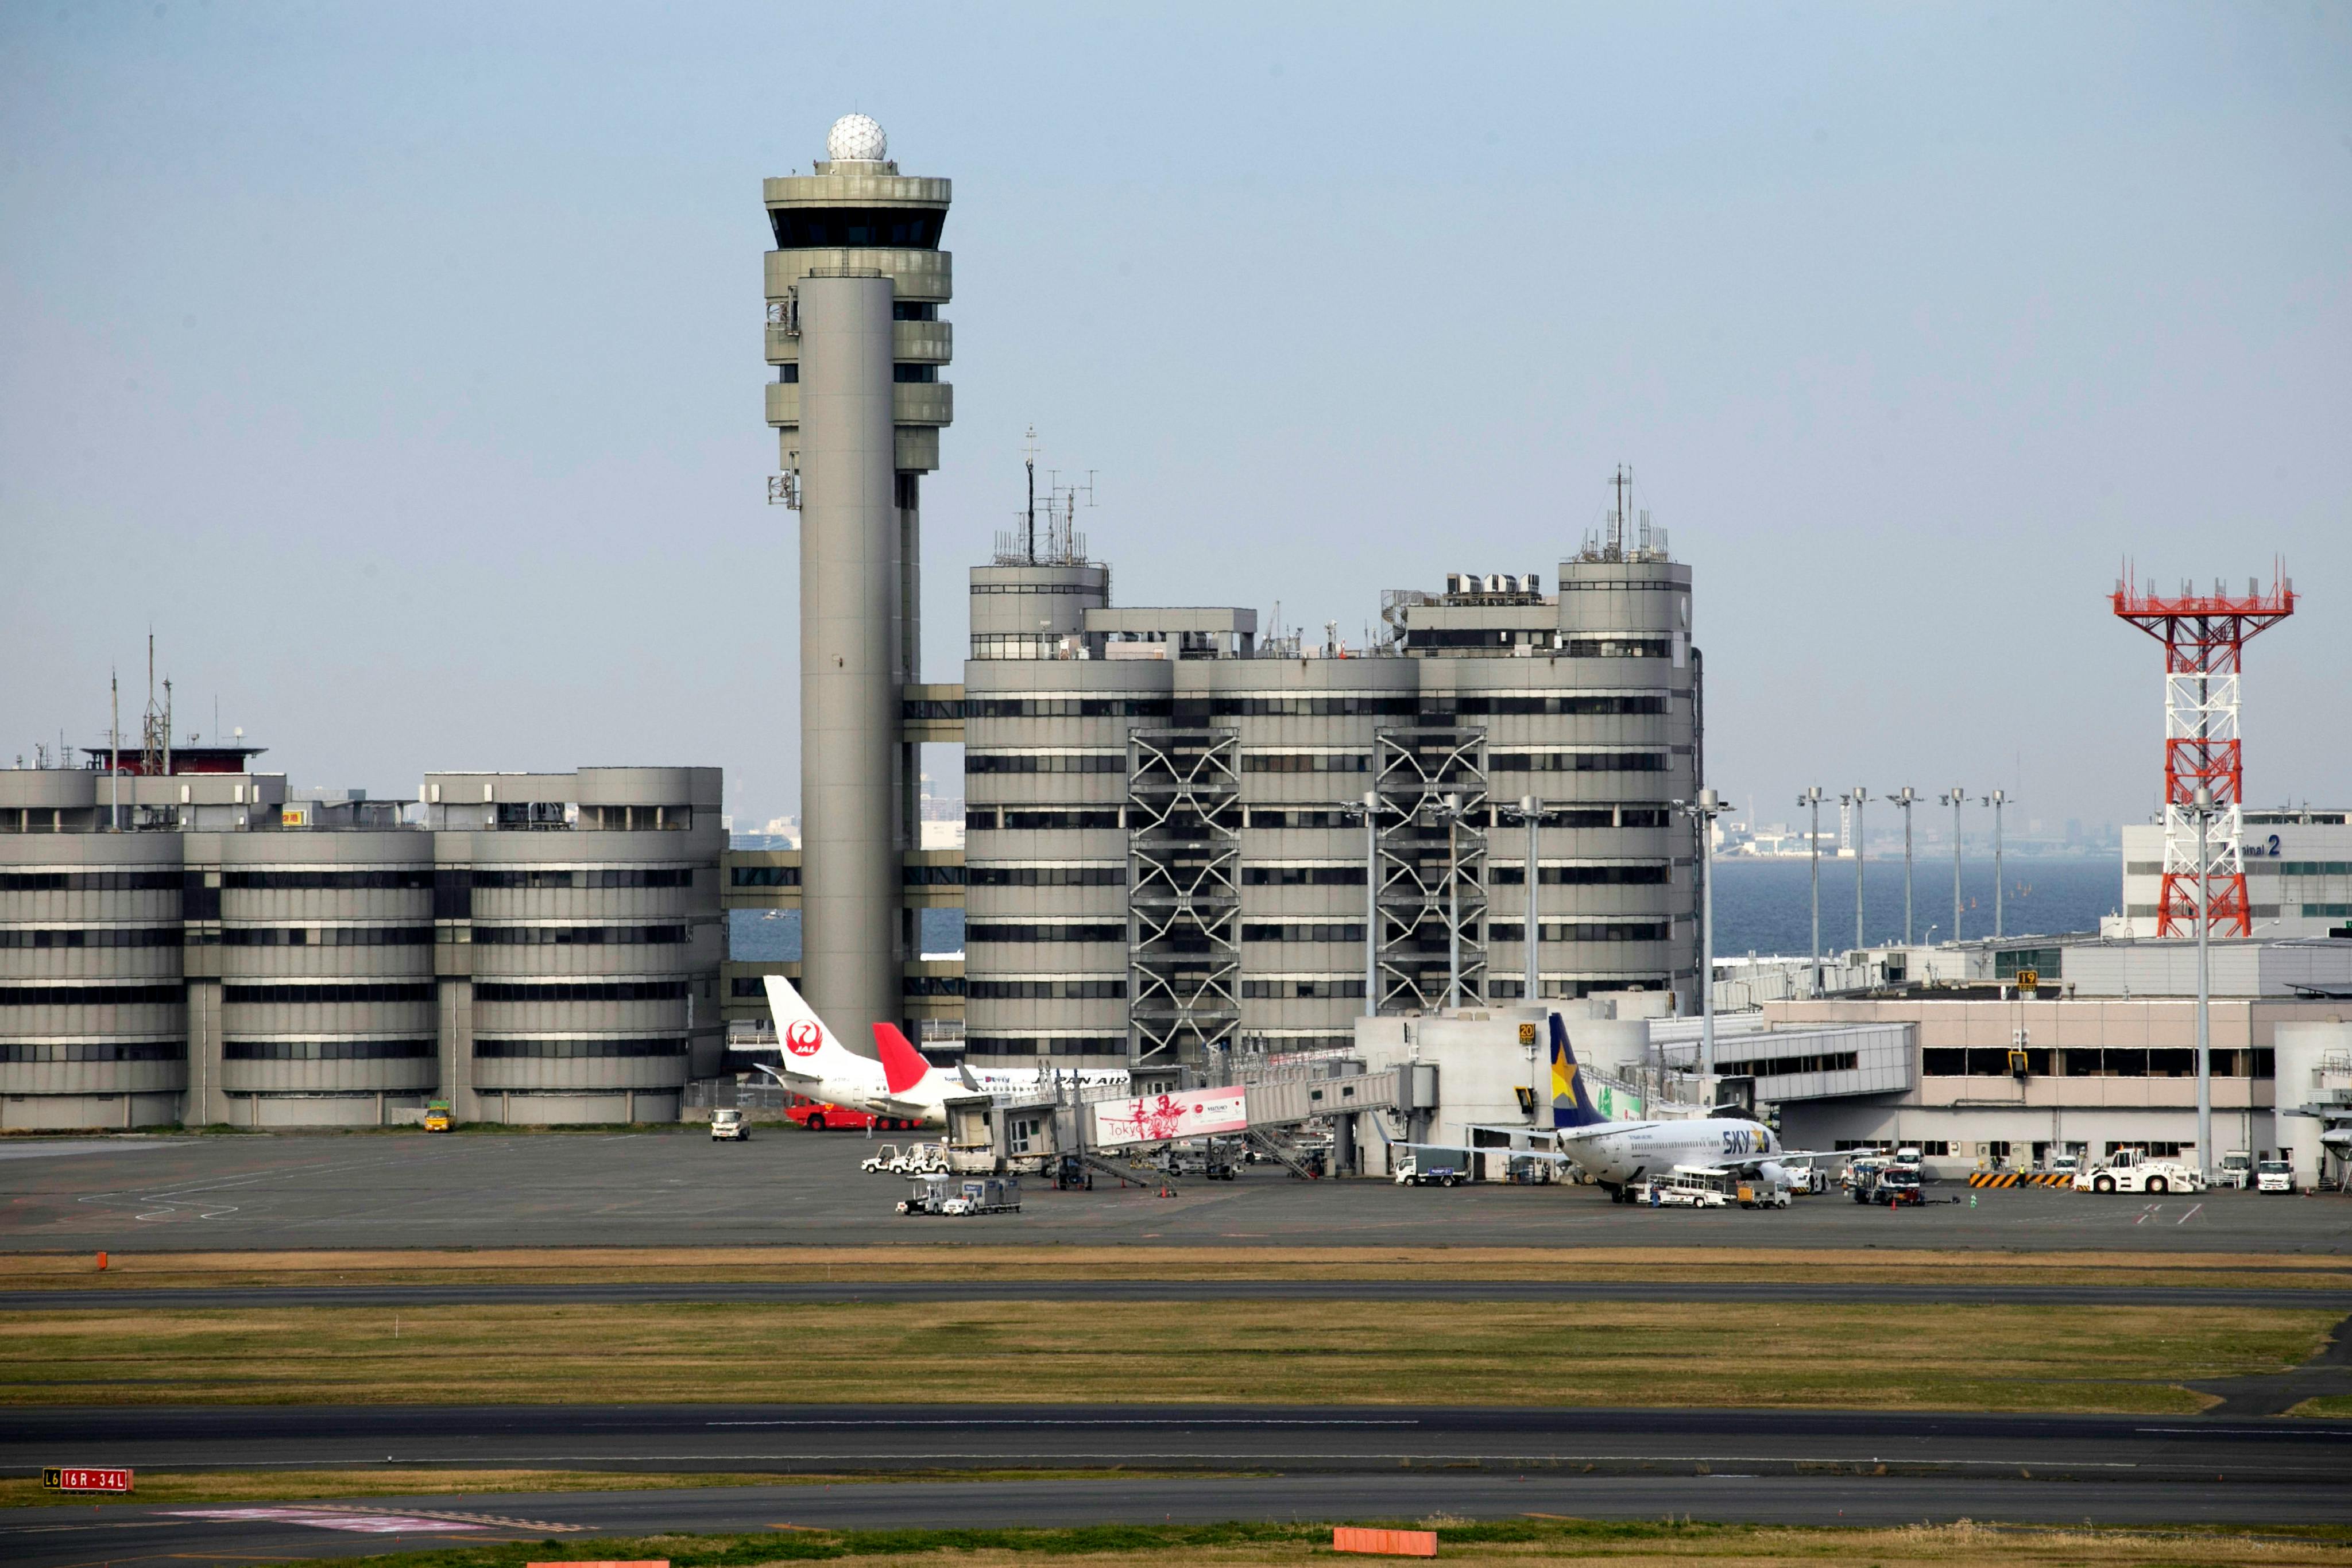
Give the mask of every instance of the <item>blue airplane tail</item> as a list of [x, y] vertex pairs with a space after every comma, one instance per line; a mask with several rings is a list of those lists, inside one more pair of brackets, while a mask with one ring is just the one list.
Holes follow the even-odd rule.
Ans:
[[1581, 1077], [1561, 1015], [1556, 1012], [1549, 1014], [1552, 1125], [1556, 1128], [1576, 1128], [1603, 1124], [1608, 1120], [1597, 1108]]

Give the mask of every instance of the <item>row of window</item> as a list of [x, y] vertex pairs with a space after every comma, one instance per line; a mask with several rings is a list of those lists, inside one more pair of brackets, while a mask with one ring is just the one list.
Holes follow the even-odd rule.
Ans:
[[771, 208], [770, 215], [778, 250], [887, 247], [927, 250], [938, 248], [945, 214], [943, 211], [911, 208], [829, 207], [823, 208]]
[[1496, 752], [1488, 759], [1492, 772], [1663, 772], [1669, 768], [1668, 754], [1656, 752]]
[[688, 1055], [689, 1041], [682, 1037], [627, 1039], [526, 1039], [477, 1040], [474, 1050], [476, 1059], [559, 1059], [673, 1058]]
[[1365, 928], [1362, 924], [1301, 922], [1251, 922], [1242, 925], [1242, 941], [1294, 942], [1329, 942], [1360, 943], [1365, 940]]
[[939, 378], [939, 366], [934, 363], [893, 362], [893, 383], [908, 384], [923, 384], [935, 383]]
[[[1121, 811], [1115, 808], [1103, 809], [1053, 810], [1006, 810], [1002, 813], [1002, 825], [1005, 831], [1074, 831], [1116, 829], [1121, 827]], [[992, 831], [998, 827], [999, 812], [995, 808], [967, 809], [967, 830]]]
[[1255, 886], [1338, 885], [1365, 885], [1367, 869], [1360, 865], [1326, 866], [1250, 865], [1243, 867], [1242, 884]]
[[217, 934], [221, 945], [234, 946], [353, 946], [431, 945], [435, 939], [433, 926], [405, 926], [226, 927]]
[[184, 1060], [184, 1048], [175, 1041], [117, 1042], [0, 1043], [0, 1063], [27, 1063], [173, 1061]]
[[176, 868], [167, 871], [49, 872], [0, 872], [0, 891], [177, 891], [182, 887], [183, 873]]
[[478, 981], [473, 988], [477, 1002], [562, 1002], [660, 1000], [681, 999], [688, 995], [688, 982], [681, 980], [594, 981], [591, 980], [544, 981]]
[[1096, 1037], [1040, 1038], [1024, 1036], [970, 1036], [966, 1042], [968, 1053], [1024, 1057], [1073, 1057], [1087, 1055], [1125, 1055], [1128, 1047], [1124, 1035]]
[[966, 774], [1125, 774], [1128, 766], [1124, 754], [1001, 754], [967, 751], [965, 761]]
[[[2055, 1072], [2065, 1077], [2194, 1077], [2196, 1054], [2191, 1048], [2137, 1049], [2063, 1048], [2053, 1051], [2034, 1049], [2026, 1051], [2028, 1071], [2042, 1074]], [[1929, 1076], [2006, 1076], [2011, 1070], [2009, 1048], [1927, 1048], [1921, 1051], [1921, 1071]], [[2274, 1053], [2266, 1047], [2248, 1051], [2217, 1051], [2211, 1067], [2216, 1076], [2247, 1076], [2263, 1080], [2274, 1075]]]
[[541, 926], [477, 925], [472, 932], [475, 944], [535, 946], [676, 945], [688, 941], [689, 928], [683, 925], [659, 925], [601, 926], [564, 925]]
[[1029, 866], [981, 866], [967, 868], [971, 886], [1123, 886], [1128, 880], [1124, 866], [1073, 865]]
[[222, 1054], [227, 1061], [341, 1061], [428, 1059], [437, 1055], [436, 1042], [426, 1039], [399, 1040], [225, 1040]]
[[1758, 1077], [1858, 1070], [1859, 1052], [1844, 1051], [1797, 1056], [1747, 1059], [1718, 1063], [1717, 1071], [1723, 1075]]
[[1242, 771], [1255, 773], [1362, 773], [1371, 771], [1371, 758], [1364, 754], [1328, 753], [1245, 753], [1242, 759]]
[[[1541, 885], [1634, 885], [1668, 883], [1671, 870], [1664, 862], [1630, 864], [1540, 866], [1538, 875]], [[1525, 885], [1524, 865], [1496, 865], [1489, 868], [1488, 882], [1496, 885]]]
[[993, 923], [970, 923], [965, 930], [968, 943], [1122, 943], [1128, 938], [1125, 923], [1107, 924], [1101, 923], [1045, 925]]
[[1365, 982], [1361, 977], [1308, 979], [1244, 979], [1240, 991], [1244, 999], [1280, 999], [1340, 998], [1362, 998], [1365, 994]]
[[[478, 867], [471, 870], [470, 885], [478, 889], [554, 889], [687, 888], [694, 886], [695, 867], [552, 869], [499, 869]], [[453, 873], [445, 870], [439, 875], [464, 877], [467, 873], [462, 869]]]
[[1125, 978], [1083, 979], [992, 980], [970, 982], [968, 994], [974, 998], [1048, 1000], [1069, 999], [1124, 999], [1129, 992]]
[[2336, 903], [2329, 904], [2304, 904], [2302, 910], [2304, 916], [2313, 918], [2352, 916], [2352, 904]]
[[178, 981], [164, 983], [115, 983], [76, 986], [50, 985], [0, 987], [0, 1006], [105, 1006], [177, 1005], [183, 1001], [183, 987]]
[[[1542, 922], [1539, 925], [1541, 941], [1551, 943], [1643, 941], [1665, 941], [1670, 934], [1668, 922]], [[1524, 939], [1525, 922], [1492, 921], [1487, 925], [1488, 940], [1517, 942]]]
[[179, 925], [161, 927], [53, 928], [0, 927], [0, 948], [49, 949], [178, 947], [183, 944], [183, 933]]
[[434, 981], [386, 981], [309, 983], [268, 983], [228, 982], [222, 987], [222, 1000], [233, 1004], [338, 1004], [430, 1002], [436, 999], [436, 988]]
[[2278, 862], [2278, 874], [2292, 876], [2352, 875], [2352, 862], [2328, 861]]
[[1019, 595], [1066, 595], [1100, 594], [1106, 591], [1101, 582], [982, 582], [971, 585], [968, 591], [974, 596]]
[[[1834, 1152], [1858, 1152], [1891, 1154], [1897, 1145], [1883, 1140], [1841, 1139], [1834, 1143]], [[1949, 1140], [1914, 1140], [1900, 1146], [1916, 1148], [1923, 1157], [1949, 1157], [1950, 1150]]]
[[225, 871], [220, 885], [230, 888], [309, 891], [330, 890], [422, 890], [433, 887], [435, 873], [431, 867], [385, 869], [268, 871]]
[[730, 868], [730, 885], [737, 887], [798, 887], [802, 885], [802, 867], [790, 865], [734, 865]]
[[966, 698], [967, 716], [979, 718], [1168, 717], [1171, 712], [1172, 701], [1165, 697], [1072, 697]]

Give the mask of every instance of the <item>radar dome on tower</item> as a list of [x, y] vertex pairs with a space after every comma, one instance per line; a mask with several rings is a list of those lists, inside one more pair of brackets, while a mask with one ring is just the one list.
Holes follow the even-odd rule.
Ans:
[[881, 162], [887, 160], [887, 145], [886, 133], [876, 120], [861, 113], [853, 112], [837, 120], [830, 129], [826, 141], [828, 158], [835, 162]]

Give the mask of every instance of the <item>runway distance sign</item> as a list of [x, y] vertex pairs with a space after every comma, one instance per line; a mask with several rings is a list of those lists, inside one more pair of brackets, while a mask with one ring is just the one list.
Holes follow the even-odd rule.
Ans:
[[133, 1490], [133, 1472], [131, 1469], [48, 1467], [43, 1470], [43, 1485], [46, 1490], [88, 1492], [128, 1493]]

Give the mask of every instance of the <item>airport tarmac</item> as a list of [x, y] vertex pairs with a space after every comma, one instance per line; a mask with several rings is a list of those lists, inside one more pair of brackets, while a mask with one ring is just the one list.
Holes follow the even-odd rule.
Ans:
[[1022, 1214], [958, 1220], [899, 1218], [892, 1210], [905, 1182], [856, 1169], [882, 1140], [763, 1126], [745, 1144], [718, 1144], [694, 1129], [624, 1133], [279, 1134], [6, 1140], [0, 1161], [0, 1250], [132, 1251], [265, 1249], [871, 1244], [901, 1240], [1015, 1243], [1219, 1245], [1859, 1247], [2344, 1254], [2352, 1250], [2352, 1198], [2336, 1194], [2288, 1197], [2232, 1191], [2158, 1198], [1937, 1185], [1927, 1207], [1893, 1211], [1855, 1205], [1840, 1194], [1801, 1199], [1787, 1211], [1654, 1210], [1610, 1204], [1596, 1187], [1479, 1184], [1455, 1188], [1402, 1188], [1381, 1179], [1305, 1182], [1273, 1166], [1252, 1166], [1235, 1182], [1180, 1181], [1175, 1197], [1101, 1179], [1091, 1192], [1059, 1192], [1029, 1181]]

